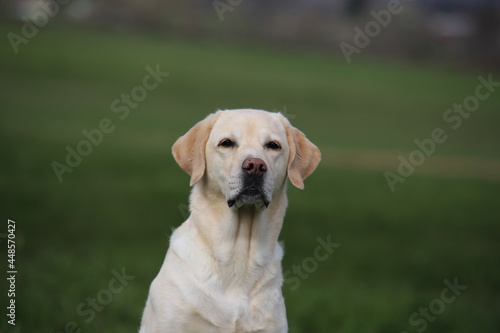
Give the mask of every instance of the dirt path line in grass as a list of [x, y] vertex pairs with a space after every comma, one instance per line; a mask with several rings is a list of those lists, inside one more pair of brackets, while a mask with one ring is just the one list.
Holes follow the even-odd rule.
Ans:
[[[425, 162], [419, 166], [415, 166], [415, 173], [427, 174], [441, 176], [478, 179], [494, 181], [500, 181], [500, 159], [473, 157], [464, 157], [452, 156], [434, 155], [426, 158]], [[398, 159], [398, 155], [408, 156], [408, 153], [384, 151], [364, 150], [344, 150], [331, 147], [321, 147], [322, 155], [322, 160], [321, 164], [327, 166], [353, 169], [389, 171], [397, 173], [397, 169], [400, 162]]]

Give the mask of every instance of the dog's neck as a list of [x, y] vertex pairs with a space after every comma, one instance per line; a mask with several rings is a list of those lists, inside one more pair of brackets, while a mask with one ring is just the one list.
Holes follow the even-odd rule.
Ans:
[[275, 194], [267, 208], [258, 208], [254, 205], [243, 206], [239, 208], [228, 206], [226, 199], [223, 195], [210, 194], [202, 182], [201, 182], [193, 187], [190, 198], [190, 202], [197, 202], [196, 207], [191, 206], [191, 214], [187, 222], [192, 224], [198, 236], [215, 258], [222, 264], [246, 261], [254, 265], [262, 266], [276, 259], [278, 250], [281, 254], [281, 249], [276, 249], [279, 234], [281, 230], [287, 205], [286, 186]]

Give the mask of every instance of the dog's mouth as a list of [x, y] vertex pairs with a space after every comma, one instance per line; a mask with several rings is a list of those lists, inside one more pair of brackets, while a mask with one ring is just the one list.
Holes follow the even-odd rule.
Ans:
[[255, 184], [250, 184], [244, 188], [232, 199], [228, 199], [227, 203], [230, 208], [234, 206], [238, 208], [245, 205], [255, 205], [263, 210], [269, 206], [269, 200], [263, 190], [262, 187]]

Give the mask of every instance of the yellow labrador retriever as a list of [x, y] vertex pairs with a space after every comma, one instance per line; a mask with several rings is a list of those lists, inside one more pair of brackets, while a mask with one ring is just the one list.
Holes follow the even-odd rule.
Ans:
[[141, 323], [140, 333], [236, 333], [243, 332], [276, 333], [287, 332], [286, 312], [281, 290], [283, 279], [281, 269], [283, 249], [277, 241], [282, 225], [287, 205], [286, 186], [287, 175], [293, 185], [301, 189], [305, 186], [302, 181], [314, 171], [320, 160], [320, 150], [308, 140], [302, 132], [291, 126], [288, 120], [280, 114], [257, 110], [245, 109], [221, 111], [209, 115], [176, 141], [172, 148], [174, 157], [180, 167], [190, 175], [190, 183], [193, 187], [190, 197], [190, 216], [171, 236], [169, 250], [159, 273], [152, 283]]

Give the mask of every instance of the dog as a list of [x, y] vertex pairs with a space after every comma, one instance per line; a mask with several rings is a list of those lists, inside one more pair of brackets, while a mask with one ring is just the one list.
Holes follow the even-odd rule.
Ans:
[[173, 232], [165, 260], [157, 276], [152, 282], [143, 315], [139, 333], [238, 333], [242, 332], [279, 333], [288, 331], [285, 306], [281, 290], [283, 280], [281, 264], [283, 250], [278, 238], [282, 226], [287, 205], [287, 177], [296, 188], [304, 189], [304, 179], [314, 171], [321, 158], [320, 150], [312, 143], [282, 115], [261, 110], [241, 109], [220, 111], [211, 114], [197, 124], [175, 142], [172, 148], [173, 156], [179, 165], [190, 177], [190, 184], [193, 188], [190, 197], [190, 217]]

